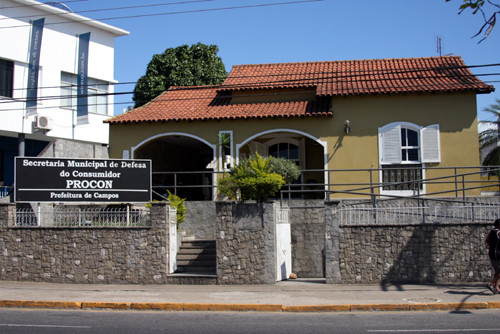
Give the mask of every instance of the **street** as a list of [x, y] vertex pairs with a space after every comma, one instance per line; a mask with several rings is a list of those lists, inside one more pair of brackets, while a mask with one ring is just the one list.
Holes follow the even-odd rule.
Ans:
[[145, 333], [261, 333], [286, 334], [299, 333], [303, 334], [312, 333], [489, 333], [498, 333], [500, 328], [500, 319], [496, 310], [437, 312], [381, 312], [337, 313], [262, 313], [182, 312], [142, 312], [45, 310], [23, 309], [0, 309], [0, 333], [14, 333], [18, 334], [29, 333], [104, 333], [108, 334]]

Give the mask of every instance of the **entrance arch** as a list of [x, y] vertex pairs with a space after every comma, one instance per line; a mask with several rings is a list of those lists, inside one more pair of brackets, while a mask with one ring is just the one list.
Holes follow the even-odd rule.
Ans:
[[[283, 128], [278, 128], [260, 132], [251, 136], [236, 146], [236, 159], [244, 158], [257, 151], [261, 155], [270, 155], [278, 157], [282, 157], [295, 162], [303, 170], [316, 170], [303, 173], [302, 178], [298, 183], [311, 185], [301, 188], [310, 192], [303, 192], [303, 195], [295, 193], [297, 196], [305, 198], [324, 198], [323, 187], [319, 186], [326, 183], [327, 177], [327, 143], [310, 134], [298, 130]], [[320, 190], [320, 192], [312, 192], [312, 190]]]
[[[153, 190], [157, 193], [156, 198], [161, 199], [158, 194], [166, 197], [167, 190], [189, 200], [212, 200], [214, 193], [213, 187], [214, 181], [213, 173], [214, 169], [214, 163], [216, 156], [216, 145], [210, 143], [202, 138], [187, 133], [175, 132], [169, 132], [156, 135], [148, 138], [131, 148], [131, 159], [152, 159], [152, 170], [153, 174], [152, 179]], [[189, 187], [195, 185], [199, 187]]]

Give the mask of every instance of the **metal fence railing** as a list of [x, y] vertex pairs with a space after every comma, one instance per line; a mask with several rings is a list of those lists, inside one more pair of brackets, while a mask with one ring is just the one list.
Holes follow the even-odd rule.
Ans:
[[362, 206], [357, 205], [353, 206], [344, 206], [337, 209], [340, 219], [341, 225], [358, 225], [389, 224], [416, 223], [442, 223], [446, 222], [451, 223], [490, 223], [500, 217], [500, 205], [474, 204], [462, 205], [458, 203], [457, 205], [415, 206], [409, 206], [405, 204], [400, 204], [394, 203], [378, 207], [371, 207], [370, 205]]
[[16, 209], [15, 218], [15, 226], [36, 226], [59, 227], [139, 227], [151, 225], [150, 216], [150, 212], [148, 209], [122, 208], [72, 208], [64, 207], [60, 209], [55, 208], [48, 210], [34, 210], [30, 208], [20, 208]]
[[[392, 166], [383, 166], [379, 168], [351, 169], [305, 169], [301, 171], [301, 175], [298, 180], [283, 187], [277, 197], [283, 200], [290, 199], [325, 199], [349, 197], [363, 198], [380, 197], [391, 198], [408, 197], [408, 193], [401, 197], [398, 192], [411, 192], [413, 197], [443, 196], [461, 198], [487, 191], [491, 193], [500, 193], [500, 166], [457, 166], [441, 167], [421, 165], [401, 165], [396, 167]], [[225, 176], [223, 172], [211, 171], [194, 171], [160, 172], [152, 172], [153, 191], [166, 197], [167, 190], [181, 197], [190, 200], [213, 200], [217, 198], [217, 180]]]
[[[488, 191], [496, 193], [500, 192], [500, 181], [498, 176], [500, 172], [500, 166], [461, 166], [439, 167], [415, 166], [409, 167], [392, 168], [385, 178], [385, 175], [388, 169], [384, 168], [358, 169], [338, 169], [325, 171], [327, 174], [326, 193], [333, 195], [364, 197], [381, 197], [392, 198], [411, 197], [448, 196], [465, 199], [470, 194], [475, 192]], [[393, 191], [408, 192], [404, 195], [399, 195]], [[401, 176], [396, 177], [389, 176], [399, 172]], [[411, 179], [401, 175], [403, 175], [412, 175]], [[349, 182], [345, 180], [355, 180]]]

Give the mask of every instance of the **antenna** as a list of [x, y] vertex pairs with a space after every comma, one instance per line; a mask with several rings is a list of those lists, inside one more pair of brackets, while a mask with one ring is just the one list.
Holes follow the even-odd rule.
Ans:
[[442, 52], [441, 37], [437, 36], [437, 41], [436, 39], [437, 45], [437, 50], [436, 50], [440, 57], [442, 56]]

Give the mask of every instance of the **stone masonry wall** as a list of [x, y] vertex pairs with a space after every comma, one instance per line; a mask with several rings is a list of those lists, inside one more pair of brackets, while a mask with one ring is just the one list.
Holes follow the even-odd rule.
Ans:
[[[427, 220], [423, 223], [398, 222], [386, 223], [360, 223], [353, 225], [343, 225], [336, 210], [341, 203], [326, 203], [326, 283], [375, 283], [380, 284], [421, 283], [444, 283], [483, 282], [491, 279], [492, 271], [485, 242], [486, 235], [492, 227], [492, 222], [487, 223], [464, 222], [466, 223]], [[439, 207], [448, 207], [454, 205], [450, 201], [438, 202], [434, 201], [430, 204]], [[498, 199], [479, 199], [479, 203], [498, 204]], [[475, 198], [470, 201], [478, 204]]]
[[165, 284], [168, 271], [167, 253], [168, 247], [168, 208], [164, 205], [153, 205], [151, 212], [152, 227], [131, 228], [61, 227], [10, 227], [7, 222], [13, 218], [13, 205], [0, 205], [0, 280], [37, 281], [64, 283], [118, 283]]
[[272, 203], [250, 203], [216, 202], [217, 218], [217, 272], [218, 284], [275, 284], [276, 273], [274, 207]]
[[491, 279], [491, 269], [484, 240], [491, 226], [484, 224], [444, 224], [386, 226], [340, 227], [340, 270], [342, 283], [438, 283], [471, 282], [486, 281]]
[[[289, 214], [291, 226], [293, 272], [303, 278], [314, 278], [325, 277], [324, 268], [324, 243], [325, 228], [324, 209], [324, 201], [320, 200], [294, 200]], [[186, 221], [180, 225], [179, 229], [187, 236], [193, 236], [197, 239], [215, 239], [216, 231], [216, 215], [215, 202], [203, 201], [186, 202]]]
[[204, 239], [215, 240], [216, 228], [216, 220], [215, 216], [216, 212], [215, 207], [215, 202], [211, 201], [185, 201], [186, 211], [186, 220], [182, 223], [179, 226], [180, 231], [185, 232], [186, 236], [193, 236], [197, 239]]
[[324, 259], [325, 253], [325, 216], [324, 201], [316, 200], [306, 200], [302, 201], [293, 201], [289, 214], [291, 226], [292, 248], [292, 270], [299, 278], [320, 278], [325, 277]]

